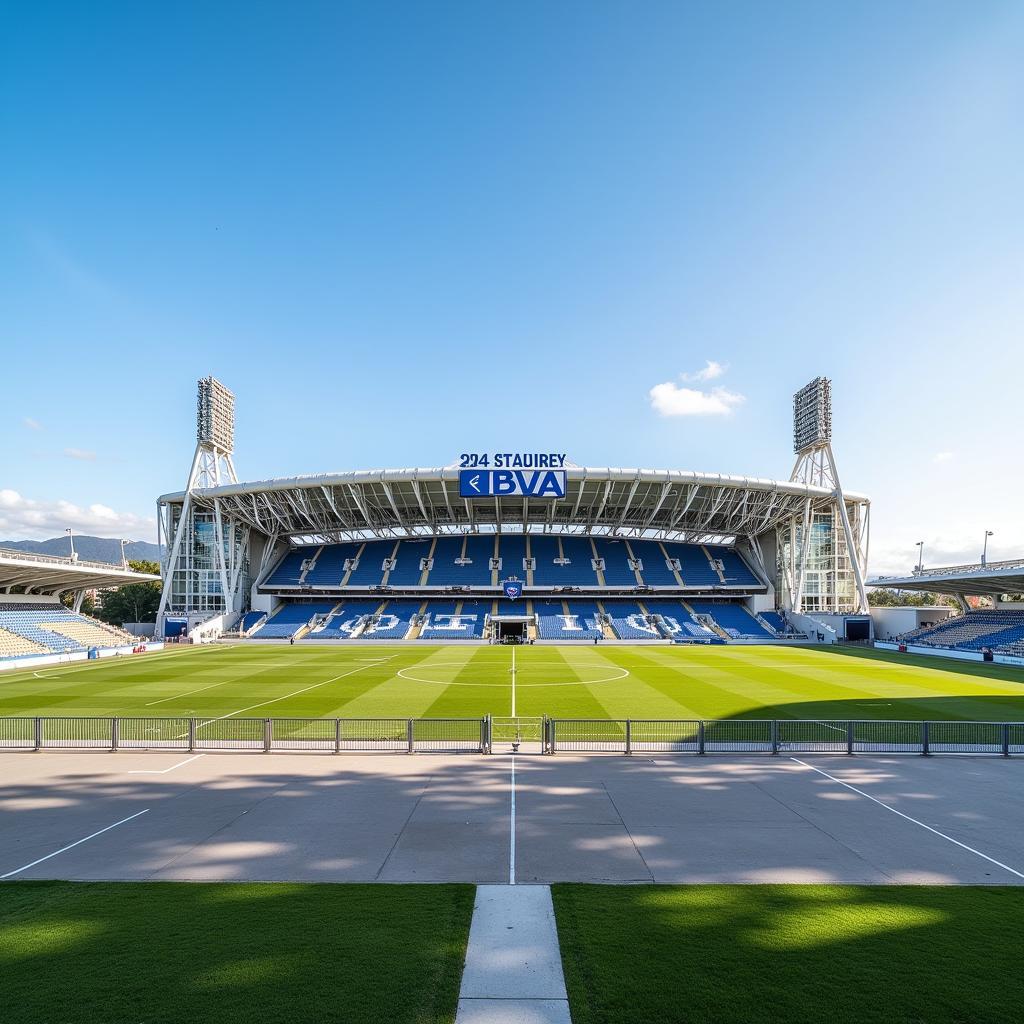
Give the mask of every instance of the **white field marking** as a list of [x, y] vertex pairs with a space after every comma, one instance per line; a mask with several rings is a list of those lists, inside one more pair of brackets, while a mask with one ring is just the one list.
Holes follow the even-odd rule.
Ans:
[[275, 698], [246, 707], [224, 715], [215, 717], [198, 724], [200, 728], [213, 722], [236, 716], [244, 712], [278, 702], [330, 683], [372, 666], [365, 665], [340, 674], [323, 681]]
[[170, 701], [172, 701], [219, 686], [226, 685], [227, 683], [240, 681], [237, 679], [229, 679], [180, 694], [147, 703], [143, 706], [148, 707]]
[[[35, 671], [31, 672], [34, 677], [50, 679], [61, 679], [70, 674], [102, 668], [110, 668], [115, 664], [133, 664], [138, 666], [139, 662], [133, 657], [110, 657], [84, 662], [73, 662], [55, 666], [50, 671], [58, 674], [43, 674]], [[202, 645], [179, 650], [168, 650], [148, 652], [145, 656], [149, 659], [156, 658], [164, 659], [174, 656], [196, 655], [215, 649], [232, 649], [240, 645]], [[27, 678], [18, 671], [4, 677], [2, 682], [13, 682]]]
[[[629, 670], [620, 668], [616, 670], [621, 674], [598, 678], [593, 680], [576, 680], [564, 682], [551, 682], [516, 684], [518, 688], [531, 687], [549, 687], [586, 686], [617, 681], [626, 678], [631, 674]], [[411, 674], [407, 669], [398, 669], [396, 676], [407, 680], [439, 686], [504, 687], [504, 682], [495, 682], [451, 681], [425, 678]], [[431, 663], [426, 669], [448, 667], [465, 669], [467, 663]], [[559, 664], [565, 668], [565, 661], [551, 664]], [[583, 668], [575, 671], [587, 671]], [[485, 668], [480, 672], [487, 672]]]
[[510, 811], [510, 848], [509, 871], [509, 885], [516, 885], [516, 803], [515, 780], [515, 754], [511, 754]]
[[793, 761], [820, 774], [859, 795], [865, 797], [880, 806], [969, 852], [974, 854], [1020, 878], [1024, 879], [1023, 873], [940, 831], [876, 798], [870, 794], [833, 776], [826, 772], [795, 757], [790, 757]]
[[203, 754], [196, 754], [196, 755], [162, 770], [132, 770], [127, 772], [127, 774], [165, 774], [175, 769], [183, 766], [205, 755]]
[[516, 717], [516, 650], [513, 645], [512, 650], [511, 685], [511, 717]]
[[79, 845], [108, 831], [132, 820], [148, 812], [149, 807], [140, 811], [61, 848], [34, 861], [0, 876], [0, 880], [7, 879]]

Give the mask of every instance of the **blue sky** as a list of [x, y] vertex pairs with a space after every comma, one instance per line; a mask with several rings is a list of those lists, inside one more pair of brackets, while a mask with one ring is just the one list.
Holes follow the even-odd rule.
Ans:
[[583, 465], [658, 466], [786, 478], [790, 469], [790, 395], [818, 373], [834, 378], [836, 443], [845, 485], [873, 497], [873, 571], [908, 567], [922, 538], [927, 563], [974, 557], [988, 527], [995, 557], [1022, 553], [1019, 407], [1024, 368], [1024, 7], [1015, 3], [461, 3], [425, 4], [34, 4], [9, 12], [0, 49], [0, 320], [3, 378], [0, 538], [54, 536], [68, 523], [86, 531], [151, 539], [154, 496], [182, 485], [193, 441], [195, 379], [212, 371], [238, 393], [237, 465], [242, 478], [382, 466], [445, 465], [462, 449], [561, 450]]

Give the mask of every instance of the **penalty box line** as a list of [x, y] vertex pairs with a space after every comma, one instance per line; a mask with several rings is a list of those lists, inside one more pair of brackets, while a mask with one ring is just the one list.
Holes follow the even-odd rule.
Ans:
[[846, 782], [813, 765], [807, 763], [795, 757], [791, 757], [792, 761], [821, 775], [828, 779], [873, 802], [879, 806], [920, 827], [1020, 878], [1024, 879], [1023, 873], [913, 817], [878, 799], [865, 791]]

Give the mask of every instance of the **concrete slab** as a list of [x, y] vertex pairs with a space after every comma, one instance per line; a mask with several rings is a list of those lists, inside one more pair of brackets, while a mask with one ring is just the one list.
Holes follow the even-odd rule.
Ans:
[[[773, 882], [1024, 884], [1024, 833], [1024, 758], [785, 756], [640, 756], [562, 755], [516, 758], [518, 882]], [[505, 882], [509, 878], [511, 762], [510, 756], [209, 754], [183, 765], [181, 753], [0, 753], [0, 876], [146, 809], [145, 814], [18, 873], [18, 878]]]
[[487, 885], [478, 887], [460, 993], [456, 1024], [474, 1024], [487, 1021], [531, 1021], [568, 1023], [570, 1019], [550, 890], [548, 886]]

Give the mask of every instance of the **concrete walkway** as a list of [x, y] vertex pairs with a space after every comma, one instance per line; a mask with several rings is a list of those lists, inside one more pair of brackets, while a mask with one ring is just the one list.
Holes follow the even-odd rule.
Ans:
[[550, 890], [548, 885], [480, 885], [477, 891], [456, 1020], [458, 1024], [571, 1024]]

